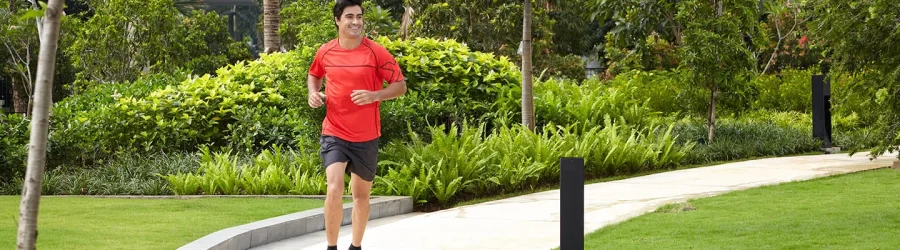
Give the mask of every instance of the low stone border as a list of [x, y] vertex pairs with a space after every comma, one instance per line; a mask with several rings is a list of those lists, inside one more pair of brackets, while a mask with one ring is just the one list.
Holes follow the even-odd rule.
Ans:
[[[324, 230], [324, 207], [267, 219], [246, 224], [221, 230], [205, 236], [177, 249], [179, 250], [243, 250], [286, 239]], [[370, 200], [370, 220], [409, 213], [413, 211], [413, 201], [411, 197], [384, 196], [372, 196]], [[352, 212], [352, 203], [345, 203], [343, 207], [343, 215], [342, 226], [350, 224]], [[324, 199], [324, 196], [314, 197], [308, 197]]]

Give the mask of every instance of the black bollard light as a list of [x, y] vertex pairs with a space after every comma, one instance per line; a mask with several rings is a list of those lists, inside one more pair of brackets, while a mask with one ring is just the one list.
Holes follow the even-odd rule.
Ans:
[[560, 231], [561, 235], [560, 240], [560, 250], [567, 250], [584, 249], [584, 158], [560, 158], [560, 165]]
[[822, 148], [832, 148], [832, 130], [830, 106], [830, 100], [831, 94], [829, 82], [825, 80], [825, 75], [812, 75], [812, 118], [813, 136], [823, 141]]

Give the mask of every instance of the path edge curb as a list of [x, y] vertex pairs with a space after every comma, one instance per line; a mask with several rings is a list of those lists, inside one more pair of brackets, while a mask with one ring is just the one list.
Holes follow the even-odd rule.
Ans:
[[[202, 237], [177, 249], [179, 250], [244, 250], [263, 245], [324, 230], [324, 207], [275, 217], [220, 230]], [[371, 196], [370, 201], [370, 220], [405, 214], [413, 212], [413, 201], [411, 197], [403, 196]], [[351, 224], [352, 203], [345, 203], [343, 207], [343, 213], [342, 226]]]

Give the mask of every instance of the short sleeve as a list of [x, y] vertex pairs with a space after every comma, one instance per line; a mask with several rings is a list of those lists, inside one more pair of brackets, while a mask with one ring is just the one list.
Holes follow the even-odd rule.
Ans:
[[325, 50], [325, 46], [323, 45], [317, 52], [314, 58], [308, 71], [308, 74], [318, 78], [323, 78], [325, 74], [324, 66], [322, 60]]
[[375, 52], [378, 59], [378, 72], [380, 80], [386, 81], [388, 83], [400, 82], [400, 81], [404, 80], [404, 76], [400, 67], [393, 55], [391, 54], [384, 48], [379, 46], [379, 47]]

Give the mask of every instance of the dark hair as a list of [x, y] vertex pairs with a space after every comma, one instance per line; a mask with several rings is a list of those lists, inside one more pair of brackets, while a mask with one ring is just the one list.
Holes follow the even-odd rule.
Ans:
[[[362, 0], [336, 0], [336, 2], [333, 8], [333, 14], [334, 18], [339, 19], [340, 19], [343, 14], [344, 10], [348, 7], [355, 6], [359, 6], [362, 10], [363, 15], [365, 11], [362, 4]], [[337, 27], [337, 24], [334, 25]]]

